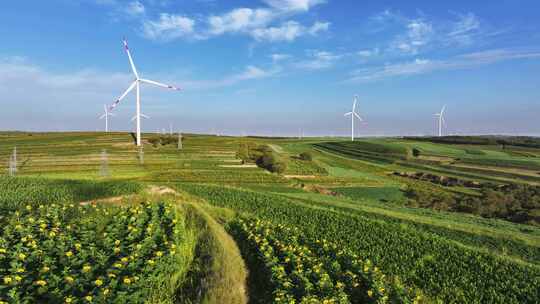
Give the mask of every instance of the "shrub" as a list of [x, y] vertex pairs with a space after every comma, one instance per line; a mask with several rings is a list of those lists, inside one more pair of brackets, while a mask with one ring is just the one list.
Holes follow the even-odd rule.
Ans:
[[415, 148], [413, 148], [412, 151], [412, 155], [415, 157], [419, 157], [421, 153], [421, 151], [419, 149]]
[[274, 152], [270, 150], [267, 150], [263, 148], [264, 152], [255, 161], [258, 166], [262, 168], [266, 169], [271, 172], [281, 174], [286, 170], [287, 166], [286, 162], [281, 158]]
[[313, 158], [312, 153], [308, 152], [303, 152], [299, 154], [299, 158], [302, 160], [307, 161], [312, 161]]

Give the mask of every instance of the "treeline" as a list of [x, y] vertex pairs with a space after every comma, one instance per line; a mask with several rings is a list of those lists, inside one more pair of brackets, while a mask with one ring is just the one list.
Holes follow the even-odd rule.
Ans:
[[535, 137], [523, 136], [445, 136], [443, 137], [404, 137], [404, 139], [418, 141], [426, 141], [435, 143], [452, 144], [477, 145], [500, 145], [504, 148], [507, 146], [516, 146], [534, 148], [540, 148], [540, 138]]
[[536, 225], [540, 225], [540, 186], [524, 185], [513, 184], [501, 186], [490, 184], [482, 184], [479, 196], [475, 196], [463, 194], [456, 194], [443, 191], [437, 191], [430, 187], [423, 187], [415, 185], [409, 185], [404, 192], [409, 199], [407, 205], [415, 207], [431, 208], [437, 210], [469, 213], [488, 218], [499, 218], [518, 223], [523, 223]]

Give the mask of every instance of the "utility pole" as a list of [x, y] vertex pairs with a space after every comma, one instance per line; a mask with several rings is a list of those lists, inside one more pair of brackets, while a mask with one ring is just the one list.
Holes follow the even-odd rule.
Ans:
[[109, 168], [108, 163], [108, 155], [106, 149], [103, 149], [101, 153], [101, 161], [100, 176], [102, 177], [106, 177], [110, 176]]
[[182, 143], [182, 136], [180, 132], [178, 134], [178, 145], [177, 149], [180, 150], [183, 148]]
[[9, 167], [8, 172], [9, 176], [15, 176], [17, 171], [17, 149], [15, 146], [12, 154], [8, 163], [9, 165]]

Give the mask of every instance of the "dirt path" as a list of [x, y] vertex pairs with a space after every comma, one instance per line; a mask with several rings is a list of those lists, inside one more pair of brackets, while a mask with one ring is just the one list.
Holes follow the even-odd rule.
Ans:
[[238, 165], [219, 165], [219, 167], [228, 168], [257, 168], [258, 166], [254, 164], [240, 164]]
[[284, 175], [284, 177], [289, 179], [293, 178], [297, 178], [302, 179], [302, 178], [307, 179], [313, 179], [318, 177], [314, 175]]
[[[197, 203], [190, 203], [177, 200], [177, 204], [183, 208], [187, 221], [197, 226], [198, 240], [195, 259], [192, 266], [197, 274], [193, 279], [194, 286], [186, 286], [189, 291], [193, 288], [203, 291], [196, 299], [187, 299], [191, 296], [186, 297], [187, 303], [194, 300], [194, 303], [201, 302], [212, 304], [248, 304], [247, 285], [248, 271], [239, 249], [235, 241], [218, 222]], [[156, 185], [151, 185], [144, 190], [147, 194], [159, 196], [164, 195], [170, 195], [180, 198], [181, 194], [169, 187]], [[95, 203], [118, 203], [136, 195], [125, 195], [80, 202], [81, 206]]]

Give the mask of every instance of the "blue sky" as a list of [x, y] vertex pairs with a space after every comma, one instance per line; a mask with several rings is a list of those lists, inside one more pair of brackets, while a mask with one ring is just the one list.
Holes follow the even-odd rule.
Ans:
[[[105, 122], [97, 120], [105, 104], [111, 104], [129, 85], [133, 78], [120, 39], [127, 37], [139, 73], [144, 77], [181, 87], [183, 91], [177, 92], [146, 86], [142, 87], [142, 112], [152, 118], [143, 122], [143, 130], [150, 131], [167, 128], [171, 122], [175, 129], [187, 132], [217, 132], [230, 134], [297, 135], [302, 128], [306, 135], [344, 135], [349, 133], [350, 121], [342, 115], [350, 110], [353, 94], [359, 94], [359, 112], [366, 122], [358, 125], [357, 132], [361, 135], [400, 135], [433, 134], [436, 126], [433, 114], [447, 104], [446, 133], [470, 134], [491, 133], [540, 134], [540, 39], [539, 2], [514, 0], [484, 1], [375, 1], [293, 0], [226, 1], [212, 0], [174, 1], [170, 0], [52, 0], [48, 1], [3, 1], [0, 5], [0, 107], [0, 129], [39, 130], [102, 130]], [[131, 94], [113, 111], [118, 115], [110, 121], [113, 130], [131, 130], [136, 98]]]

